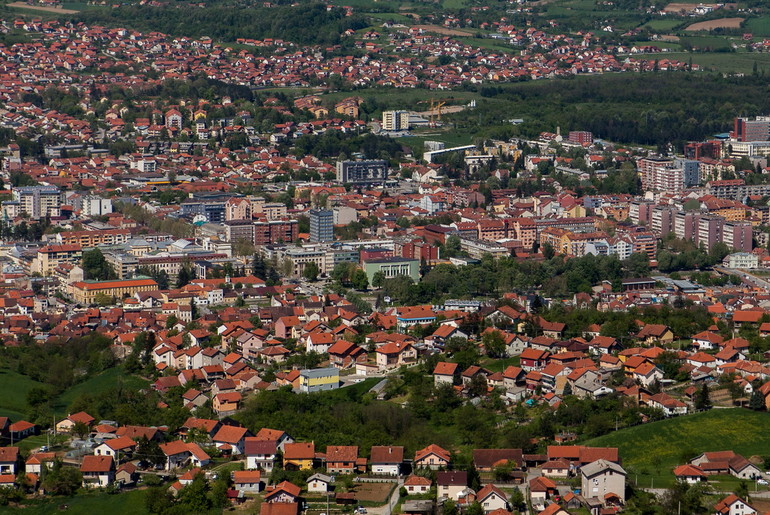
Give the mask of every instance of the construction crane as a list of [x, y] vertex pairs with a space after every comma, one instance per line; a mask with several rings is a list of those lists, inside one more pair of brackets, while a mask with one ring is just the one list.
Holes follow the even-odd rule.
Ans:
[[427, 101], [422, 101], [418, 103], [429, 103], [429, 112], [428, 110], [430, 126], [433, 127], [436, 125], [436, 121], [441, 121], [441, 117], [444, 111], [443, 109], [447, 102], [455, 99], [438, 99], [432, 98]]

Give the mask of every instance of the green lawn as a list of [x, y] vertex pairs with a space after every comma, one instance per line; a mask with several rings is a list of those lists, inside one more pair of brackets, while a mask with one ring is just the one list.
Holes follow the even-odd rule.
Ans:
[[684, 36], [679, 38], [682, 45], [688, 44], [697, 49], [708, 49], [712, 50], [730, 48], [730, 42], [726, 37], [712, 36]]
[[684, 462], [686, 456], [708, 451], [732, 450], [746, 457], [768, 454], [770, 447], [770, 414], [737, 408], [725, 409], [714, 409], [710, 411], [651, 423], [625, 429], [584, 442], [588, 446], [618, 447], [624, 466], [628, 470], [630, 479], [645, 487], [651, 484], [662, 487], [670, 484], [674, 479], [672, 472], [674, 467]]
[[[29, 391], [35, 387], [43, 387], [44, 385], [28, 377], [11, 370], [0, 370], [0, 408], [22, 413], [26, 412], [27, 408], [26, 398]], [[13, 417], [15, 422], [19, 418]]]
[[148, 386], [148, 382], [136, 376], [126, 376], [122, 369], [118, 368], [112, 368], [88, 380], [77, 384], [63, 392], [54, 403], [53, 408], [56, 413], [65, 415], [70, 404], [80, 396], [87, 393], [98, 394], [113, 388], [121, 382], [127, 388], [131, 390], [136, 390]]
[[149, 512], [145, 509], [144, 490], [133, 490], [125, 493], [115, 494], [108, 494], [100, 492], [90, 493], [81, 493], [74, 497], [66, 498], [48, 498], [40, 502], [36, 502], [25, 505], [23, 512], [28, 515], [45, 515], [60, 511], [60, 507], [67, 505], [67, 509], [62, 511], [71, 515], [115, 514], [128, 515], [143, 515]]
[[515, 356], [515, 357], [500, 359], [490, 359], [482, 361], [482, 366], [487, 369], [493, 372], [501, 372], [505, 370], [508, 366], [519, 366], [520, 362], [520, 356]]

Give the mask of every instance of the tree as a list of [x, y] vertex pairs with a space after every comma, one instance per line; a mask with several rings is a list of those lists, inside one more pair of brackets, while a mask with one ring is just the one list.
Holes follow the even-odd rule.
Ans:
[[157, 467], [166, 463], [166, 457], [159, 445], [155, 440], [149, 440], [143, 435], [137, 442], [137, 447], [134, 455], [136, 459], [145, 464]]
[[314, 262], [310, 262], [305, 265], [302, 273], [303, 277], [310, 281], [315, 281], [319, 273], [319, 269], [318, 265]]
[[567, 382], [564, 387], [563, 390], [563, 396], [573, 395], [573, 391], [571, 383]]
[[473, 376], [468, 386], [468, 394], [472, 397], [479, 397], [484, 396], [487, 392], [487, 382], [486, 377], [480, 373]]
[[381, 288], [384, 284], [385, 280], [385, 276], [383, 272], [382, 271], [378, 271], [373, 274], [372, 281], [372, 287], [377, 288]]
[[706, 384], [704, 383], [701, 388], [698, 392], [695, 399], [694, 403], [695, 409], [700, 410], [706, 410], [711, 408], [712, 404], [710, 399], [709, 390]]
[[145, 495], [145, 507], [149, 513], [156, 514], [164, 513], [172, 507], [174, 501], [170, 493], [166, 487], [160, 486], [156, 486], [147, 489]]
[[81, 486], [82, 478], [80, 471], [74, 467], [64, 467], [62, 462], [57, 457], [51, 469], [46, 475], [42, 482], [43, 487], [49, 494], [68, 496], [72, 495]]
[[546, 242], [546, 243], [542, 245], [542, 252], [545, 259], [549, 260], [553, 258], [555, 254], [555, 250], [552, 245], [548, 242]]
[[262, 255], [258, 253], [255, 253], [253, 258], [252, 267], [252, 274], [256, 277], [265, 280], [267, 276], [267, 268], [266, 264]]
[[369, 285], [367, 273], [360, 269], [356, 269], [355, 273], [354, 271], [351, 282], [354, 289], [362, 291], [367, 289]]
[[482, 343], [488, 355], [492, 357], [499, 358], [505, 356], [506, 352], [505, 340], [501, 332], [496, 330], [492, 330], [485, 333], [482, 338]]
[[102, 281], [116, 278], [117, 276], [111, 266], [106, 259], [98, 247], [91, 250], [82, 252], [82, 264], [85, 280], [93, 280]]
[[765, 409], [765, 399], [763, 394], [756, 388], [752, 393], [749, 403], [749, 408], [753, 410], [758, 411]]

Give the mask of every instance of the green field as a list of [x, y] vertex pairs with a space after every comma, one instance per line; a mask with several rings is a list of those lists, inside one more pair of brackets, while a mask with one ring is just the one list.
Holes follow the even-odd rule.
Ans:
[[519, 366], [520, 362], [520, 358], [517, 356], [509, 358], [501, 359], [490, 359], [487, 361], [482, 362], [482, 366], [487, 369], [493, 372], [501, 372], [505, 370], [508, 366]]
[[[143, 515], [149, 512], [145, 509], [144, 490], [133, 490], [128, 492], [118, 494], [92, 493], [80, 494], [75, 497], [65, 498], [48, 498], [40, 502], [26, 504], [22, 512], [29, 515], [45, 515], [59, 511], [73, 515], [86, 515], [110, 513], [125, 515]], [[66, 509], [61, 508], [66, 505]]]
[[[37, 387], [43, 387], [44, 385], [16, 372], [8, 370], [0, 370], [0, 408], [18, 412], [26, 412], [27, 408], [27, 395], [32, 388]], [[14, 417], [14, 421], [18, 420]]]
[[148, 382], [135, 376], [126, 376], [122, 369], [118, 368], [112, 368], [88, 380], [77, 384], [63, 392], [54, 403], [53, 407], [55, 412], [60, 415], [66, 415], [69, 405], [80, 396], [87, 393], [94, 394], [98, 394], [108, 390], [116, 386], [121, 382], [127, 388], [131, 390], [135, 390], [143, 388], [147, 386]]
[[619, 447], [620, 455], [632, 481], [638, 481], [641, 486], [653, 485], [662, 487], [671, 483], [674, 478], [672, 471], [675, 466], [684, 463], [685, 459], [705, 451], [732, 450], [748, 458], [755, 455], [767, 455], [770, 451], [770, 414], [736, 408], [726, 409], [716, 409], [706, 412], [650, 423], [622, 430], [584, 442], [585, 445]]
[[637, 54], [631, 58], [636, 59], [666, 59], [687, 62], [691, 59], [694, 64], [699, 64], [704, 71], [717, 71], [727, 73], [751, 73], [755, 62], [759, 72], [770, 73], [770, 53], [726, 52], [696, 52], [692, 53], [684, 52], [669, 52], [664, 54]]
[[680, 38], [680, 44], [685, 45], [689, 45], [694, 49], [708, 49], [710, 50], [725, 49], [730, 47], [730, 42], [726, 37], [708, 36], [684, 36]]
[[675, 27], [684, 23], [680, 20], [672, 19], [656, 19], [648, 22], [643, 26], [655, 31], [662, 32], [666, 32], [670, 31]]
[[770, 16], [763, 16], [749, 19], [745, 22], [744, 27], [746, 31], [751, 33], [755, 36], [770, 36]]

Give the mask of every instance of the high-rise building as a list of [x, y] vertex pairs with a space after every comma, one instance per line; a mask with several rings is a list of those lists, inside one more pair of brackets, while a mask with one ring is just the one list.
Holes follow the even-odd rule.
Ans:
[[587, 131], [570, 131], [568, 135], [568, 141], [575, 144], [584, 145], [593, 143], [593, 136], [591, 132]]
[[33, 219], [39, 219], [48, 216], [58, 216], [58, 211], [62, 204], [62, 192], [56, 186], [27, 186], [12, 189], [13, 200], [19, 203], [20, 212], [25, 213]]
[[392, 111], [384, 111], [382, 117], [382, 129], [386, 131], [404, 131], [409, 129], [409, 114], [407, 111], [397, 110]]
[[333, 213], [331, 210], [323, 209], [314, 209], [309, 211], [310, 239], [311, 242], [319, 242], [332, 241], [334, 237], [333, 232]]
[[770, 140], [770, 116], [758, 116], [753, 120], [748, 118], [740, 117], [736, 118], [734, 122], [734, 129], [732, 138], [740, 142], [765, 141]]

